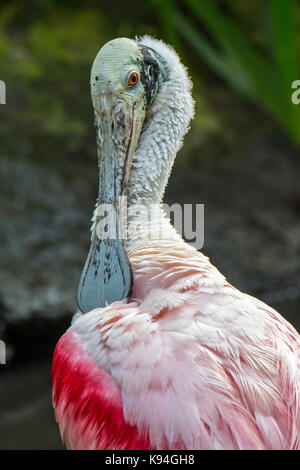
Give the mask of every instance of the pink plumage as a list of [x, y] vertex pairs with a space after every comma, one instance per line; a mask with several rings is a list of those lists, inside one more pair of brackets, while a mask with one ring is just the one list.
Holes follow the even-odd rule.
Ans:
[[116, 302], [104, 309], [97, 309], [76, 319], [57, 345], [53, 365], [53, 400], [62, 436], [69, 449], [298, 449], [300, 432], [299, 396], [300, 384], [299, 336], [289, 323], [267, 305], [233, 288], [202, 254], [186, 244], [178, 248], [174, 243], [166, 242], [162, 245], [153, 244], [131, 253], [130, 260], [134, 271], [135, 285], [132, 300], [127, 304]]
[[78, 450], [85, 449], [151, 449], [149, 439], [145, 439], [139, 435], [135, 427], [131, 426], [125, 422], [122, 407], [122, 400], [120, 390], [110, 375], [103, 370], [96, 367], [77, 337], [72, 332], [68, 332], [60, 340], [56, 348], [53, 360], [53, 391], [53, 402], [56, 409], [56, 416], [59, 423], [63, 440], [67, 443], [69, 448]]

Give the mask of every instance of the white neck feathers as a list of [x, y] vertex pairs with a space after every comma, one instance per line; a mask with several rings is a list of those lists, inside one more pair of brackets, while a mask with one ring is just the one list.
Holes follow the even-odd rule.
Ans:
[[152, 38], [147, 35], [138, 41], [144, 45], [151, 48], [161, 55], [165, 61], [168, 71], [169, 79], [162, 83], [152, 104], [148, 110], [143, 131], [140, 136], [137, 148], [134, 156], [127, 190], [129, 202], [149, 204], [161, 202], [164, 192], [175, 157], [182, 144], [183, 138], [189, 128], [190, 121], [194, 114], [194, 102], [191, 95], [192, 83], [185, 68], [174, 50], [163, 42]]

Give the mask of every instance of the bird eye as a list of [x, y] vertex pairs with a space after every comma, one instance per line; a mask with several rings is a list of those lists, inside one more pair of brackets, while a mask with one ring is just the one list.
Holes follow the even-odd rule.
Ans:
[[128, 86], [136, 86], [139, 80], [139, 76], [137, 72], [133, 72], [129, 75], [128, 82]]

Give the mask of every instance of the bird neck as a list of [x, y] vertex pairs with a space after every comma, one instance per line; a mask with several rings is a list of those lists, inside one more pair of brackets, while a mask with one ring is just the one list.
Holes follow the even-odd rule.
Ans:
[[182, 241], [181, 237], [172, 225], [169, 218], [165, 212], [161, 204], [155, 203], [147, 205], [137, 203], [128, 206], [127, 211], [127, 219], [125, 223], [123, 222], [125, 244], [126, 250], [129, 255], [133, 252], [142, 247], [144, 248], [150, 245], [157, 245], [157, 242], [173, 240]]
[[[124, 228], [127, 233], [127, 249], [138, 243], [145, 243], [148, 239], [153, 240], [178, 237], [169, 220], [161, 206], [164, 193], [176, 155], [182, 144], [184, 136], [189, 128], [190, 121], [194, 113], [194, 104], [191, 94], [191, 84], [185, 69], [179, 61], [175, 63], [169, 64], [169, 79], [162, 84], [152, 105], [148, 110], [143, 130], [140, 136], [136, 150], [133, 158], [127, 190], [128, 217]], [[173, 61], [174, 51], [168, 50]]]
[[144, 125], [133, 159], [128, 183], [127, 192], [128, 201], [129, 205], [134, 204], [157, 204], [161, 203], [169, 177], [177, 152], [181, 148], [184, 136], [188, 130], [190, 121], [193, 114], [193, 101], [190, 92], [180, 87], [178, 81], [172, 82], [171, 79], [162, 84], [161, 88], [152, 106], [149, 108]]

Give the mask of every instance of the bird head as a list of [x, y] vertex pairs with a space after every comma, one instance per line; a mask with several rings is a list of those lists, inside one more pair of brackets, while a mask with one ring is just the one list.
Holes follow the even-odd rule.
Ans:
[[155, 97], [160, 85], [167, 77], [167, 71], [165, 61], [156, 51], [133, 40], [125, 38], [118, 38], [107, 43], [100, 49], [93, 63], [91, 74], [91, 94], [95, 115], [95, 123], [97, 131], [99, 166], [104, 173], [100, 173], [101, 182], [100, 186], [99, 201], [103, 203], [114, 203], [118, 205], [119, 197], [125, 194], [133, 157], [148, 109]]

